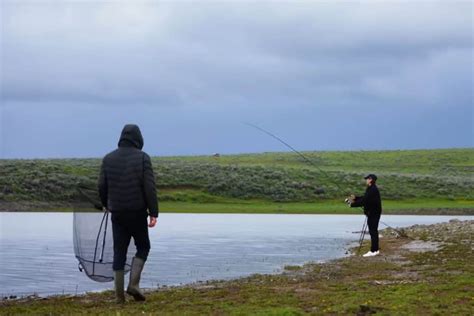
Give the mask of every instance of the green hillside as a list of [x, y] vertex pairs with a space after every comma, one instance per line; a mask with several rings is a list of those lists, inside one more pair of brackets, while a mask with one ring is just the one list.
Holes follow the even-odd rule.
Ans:
[[[325, 152], [303, 152], [313, 161], [315, 166], [309, 165], [294, 153], [274, 153], [210, 156], [176, 157], [154, 157], [153, 164], [156, 174], [160, 200], [164, 211], [196, 211], [229, 212], [234, 211], [253, 212], [300, 212], [323, 212], [327, 205], [327, 212], [347, 209], [343, 203], [336, 203], [352, 192], [361, 193], [364, 189], [363, 174], [376, 173], [379, 177], [378, 184], [388, 210], [431, 208], [457, 208], [474, 209], [474, 149], [458, 149], [391, 151]], [[86, 203], [77, 190], [78, 185], [95, 188], [101, 159], [55, 159], [51, 160], [0, 160], [0, 204], [2, 209], [15, 209], [32, 210], [40, 208], [70, 209], [72, 205]]]

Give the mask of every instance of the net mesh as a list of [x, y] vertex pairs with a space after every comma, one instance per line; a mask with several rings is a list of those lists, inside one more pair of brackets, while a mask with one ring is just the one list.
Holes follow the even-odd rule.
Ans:
[[[73, 236], [74, 252], [76, 257], [79, 262], [79, 270], [85, 273], [91, 279], [98, 282], [109, 282], [114, 280], [113, 261], [113, 241], [111, 216], [110, 212], [105, 212], [101, 210], [97, 210], [100, 206], [97, 192], [90, 189], [80, 189], [80, 198], [87, 200], [90, 205], [94, 205], [96, 210], [86, 206], [88, 204], [80, 203], [74, 206], [73, 225]], [[129, 246], [126, 265], [124, 271], [129, 272], [131, 265], [131, 259], [133, 256], [133, 247]]]

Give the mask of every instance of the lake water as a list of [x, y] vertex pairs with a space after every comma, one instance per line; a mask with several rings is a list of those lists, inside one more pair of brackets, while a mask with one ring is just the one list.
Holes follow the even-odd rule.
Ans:
[[[273, 273], [281, 271], [285, 265], [302, 264], [309, 261], [320, 262], [344, 256], [349, 246], [358, 240], [359, 234], [352, 232], [361, 230], [364, 218], [359, 215], [273, 215], [251, 214], [178, 214], [162, 213], [155, 229], [150, 230], [152, 249], [142, 277], [142, 286], [149, 288], [165, 285], [176, 285], [215, 279], [229, 279], [257, 273]], [[78, 270], [72, 242], [72, 213], [0, 213], [0, 292], [1, 296], [12, 295], [79, 293], [113, 288], [113, 283], [99, 283], [92, 281]], [[395, 216], [386, 215], [381, 218], [387, 224], [398, 227], [447, 221], [453, 218], [472, 220], [472, 216]]]

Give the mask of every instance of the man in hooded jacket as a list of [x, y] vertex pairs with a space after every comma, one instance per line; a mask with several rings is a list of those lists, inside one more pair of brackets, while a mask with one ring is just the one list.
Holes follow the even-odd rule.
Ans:
[[[117, 303], [125, 303], [124, 286], [124, 270], [127, 252], [130, 241], [133, 236], [137, 252], [132, 260], [129, 284], [126, 292], [136, 300], [143, 301], [145, 297], [138, 287], [142, 271], [150, 250], [150, 242], [148, 232], [148, 227], [155, 227], [158, 215], [158, 203], [155, 182], [155, 178], [150, 158], [142, 149], [144, 144], [142, 135], [137, 125], [129, 124], [124, 126], [120, 138], [117, 149], [106, 155], [102, 162], [99, 180], [99, 192], [102, 205], [111, 212], [114, 247], [114, 255], [113, 264], [115, 287]], [[149, 223], [146, 222], [149, 215]]]

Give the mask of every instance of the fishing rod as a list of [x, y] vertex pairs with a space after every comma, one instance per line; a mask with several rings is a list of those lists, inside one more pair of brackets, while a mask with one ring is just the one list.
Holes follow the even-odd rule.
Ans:
[[[329, 179], [332, 179], [329, 174], [317, 166], [314, 161], [305, 156], [304, 154], [297, 150], [292, 146], [282, 139], [269, 131], [254, 124], [246, 122], [242, 123], [246, 125], [256, 129], [262, 132], [275, 139], [281, 143], [295, 153], [301, 157], [305, 161], [314, 167]], [[363, 241], [365, 237], [365, 231], [367, 227], [367, 216], [366, 216], [360, 238], [359, 239], [359, 252], [362, 245]], [[394, 228], [382, 221], [379, 222], [395, 231], [402, 237], [408, 237], [407, 234], [401, 231]], [[337, 182], [333, 180], [332, 183], [335, 184], [338, 189], [342, 192], [345, 192]]]
[[[305, 161], [314, 167], [326, 177], [326, 178], [331, 179], [331, 178], [327, 172], [323, 170], [317, 165], [316, 166], [315, 162], [296, 149], [279, 137], [272, 133], [254, 124], [246, 122], [242, 123], [256, 129], [266, 134], [275, 139], [284, 145], [298, 155]], [[344, 192], [344, 191], [338, 183], [334, 181], [330, 181], [334, 184], [335, 184], [340, 191]]]

